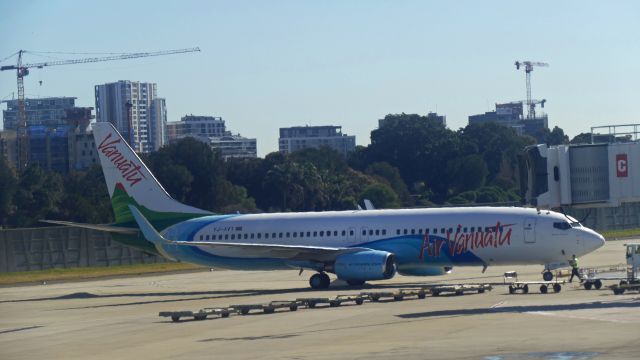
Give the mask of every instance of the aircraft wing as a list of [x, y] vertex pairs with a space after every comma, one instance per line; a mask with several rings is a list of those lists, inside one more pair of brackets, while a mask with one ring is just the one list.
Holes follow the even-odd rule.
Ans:
[[40, 222], [48, 223], [58, 225], [68, 226], [95, 230], [115, 233], [126, 234], [136, 234], [140, 231], [138, 229], [108, 225], [104, 224], [95, 224], [79, 223], [63, 221], [53, 220], [40, 220]]
[[370, 249], [362, 248], [345, 248], [302, 246], [295, 245], [273, 244], [239, 243], [196, 241], [176, 241], [167, 239], [155, 229], [135, 206], [129, 205], [132, 214], [145, 238], [146, 239], [157, 245], [198, 246], [218, 249], [223, 250], [238, 251], [243, 257], [256, 258], [268, 257], [280, 259], [312, 261], [320, 262], [327, 261], [332, 261], [340, 255], [344, 254], [357, 252]]
[[292, 245], [270, 244], [240, 243], [213, 242], [203, 241], [175, 241], [167, 240], [168, 244], [184, 246], [194, 246], [207, 247], [212, 249], [231, 250], [241, 250], [243, 257], [252, 257], [259, 258], [264, 257], [295, 260], [324, 261], [333, 261], [338, 256], [344, 254], [358, 252], [371, 249], [363, 248], [344, 248], [322, 247]]

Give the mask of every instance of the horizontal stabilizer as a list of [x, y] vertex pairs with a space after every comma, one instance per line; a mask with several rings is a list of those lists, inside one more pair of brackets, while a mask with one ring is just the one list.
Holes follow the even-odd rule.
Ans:
[[50, 220], [40, 220], [40, 222], [58, 225], [89, 229], [94, 230], [114, 233], [127, 234], [137, 234], [139, 230], [134, 228], [122, 227], [105, 224], [91, 224], [70, 222], [66, 221]]

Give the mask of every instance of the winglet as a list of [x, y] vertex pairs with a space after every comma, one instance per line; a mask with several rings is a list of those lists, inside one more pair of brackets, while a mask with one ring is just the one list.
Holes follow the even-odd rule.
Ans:
[[160, 245], [169, 243], [171, 242], [166, 239], [159, 233], [155, 229], [143, 215], [136, 207], [130, 204], [128, 206], [145, 238], [147, 240], [151, 242], [155, 245]]

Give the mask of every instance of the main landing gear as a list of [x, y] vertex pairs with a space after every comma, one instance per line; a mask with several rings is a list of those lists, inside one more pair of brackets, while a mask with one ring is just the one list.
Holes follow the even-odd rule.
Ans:
[[330, 284], [330, 280], [329, 276], [325, 273], [324, 272], [320, 272], [311, 276], [309, 283], [312, 289], [326, 289], [328, 288]]

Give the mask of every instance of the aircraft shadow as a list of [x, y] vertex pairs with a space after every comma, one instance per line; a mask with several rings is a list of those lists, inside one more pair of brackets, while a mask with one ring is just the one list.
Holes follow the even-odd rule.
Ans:
[[436, 317], [451, 317], [492, 314], [509, 313], [540, 312], [566, 311], [575, 310], [588, 310], [599, 309], [622, 308], [640, 308], [640, 301], [634, 299], [631, 301], [598, 302], [549, 305], [536, 305], [508, 306], [492, 308], [477, 308], [457, 309], [439, 310], [415, 313], [396, 315], [398, 317], [405, 319], [425, 318]]

